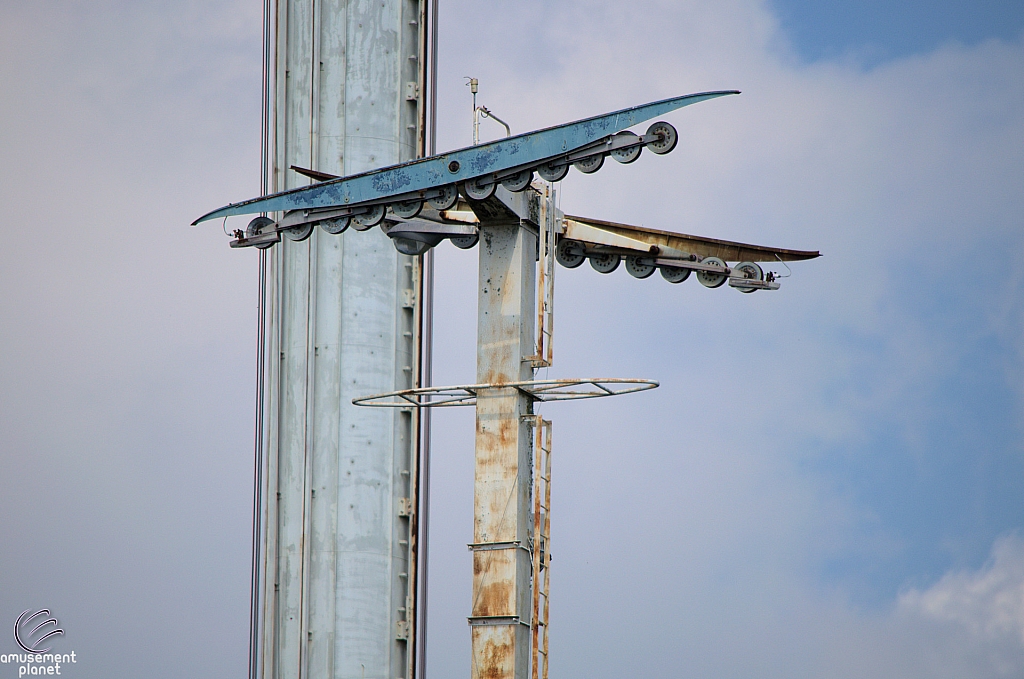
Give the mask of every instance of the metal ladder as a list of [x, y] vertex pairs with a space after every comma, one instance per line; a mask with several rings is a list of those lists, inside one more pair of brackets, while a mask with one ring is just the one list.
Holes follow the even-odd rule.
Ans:
[[550, 555], [550, 488], [551, 466], [551, 443], [552, 423], [535, 414], [534, 427], [534, 480], [533, 487], [534, 509], [533, 513], [532, 586], [532, 611], [531, 620], [532, 642], [532, 679], [548, 679], [548, 630]]
[[537, 307], [537, 335], [534, 355], [527, 358], [534, 368], [550, 367], [552, 363], [553, 347], [554, 278], [557, 246], [556, 242], [561, 222], [556, 206], [556, 190], [546, 182], [542, 184], [535, 183], [534, 187], [540, 190], [542, 194], [539, 202], [538, 255], [538, 272], [536, 281]]

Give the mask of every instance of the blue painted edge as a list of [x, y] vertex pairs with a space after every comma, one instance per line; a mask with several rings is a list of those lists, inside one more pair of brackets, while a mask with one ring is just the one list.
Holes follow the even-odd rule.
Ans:
[[741, 93], [735, 90], [691, 94], [633, 107], [610, 113], [510, 137], [429, 157], [256, 198], [223, 207], [200, 217], [193, 224], [224, 217], [256, 213], [355, 205], [407, 193], [426, 190], [505, 170], [522, 165], [539, 164], [547, 159], [556, 158], [630, 127], [685, 106], [714, 98]]

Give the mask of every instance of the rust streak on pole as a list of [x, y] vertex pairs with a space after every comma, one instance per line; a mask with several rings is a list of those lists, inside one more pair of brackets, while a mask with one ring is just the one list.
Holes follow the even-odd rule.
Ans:
[[[477, 548], [473, 553], [472, 679], [525, 679], [529, 676], [530, 632], [529, 626], [531, 561], [529, 548], [532, 525], [530, 514], [532, 436], [530, 430], [533, 400], [524, 392], [513, 387], [484, 389], [479, 392], [476, 411], [476, 441], [474, 543], [495, 548]], [[534, 372], [530, 358], [535, 348], [535, 235], [516, 220], [503, 219], [492, 221], [481, 219], [477, 375], [479, 383], [502, 384], [532, 379]]]

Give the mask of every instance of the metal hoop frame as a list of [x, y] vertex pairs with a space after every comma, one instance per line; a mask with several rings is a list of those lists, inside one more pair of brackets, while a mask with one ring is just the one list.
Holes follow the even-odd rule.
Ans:
[[546, 402], [615, 396], [649, 390], [660, 386], [658, 381], [636, 378], [576, 378], [570, 379], [536, 380], [519, 382], [429, 387], [401, 390], [352, 399], [354, 405], [368, 407], [447, 407], [476, 405], [478, 394], [488, 390], [515, 389], [526, 394], [536, 401]]

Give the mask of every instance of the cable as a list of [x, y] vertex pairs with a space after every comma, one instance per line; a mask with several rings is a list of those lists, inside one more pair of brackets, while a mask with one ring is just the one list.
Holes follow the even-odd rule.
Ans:
[[[418, 480], [421, 503], [418, 520], [419, 535], [417, 541], [420, 582], [418, 586], [416, 607], [418, 620], [414, 646], [418, 657], [415, 672], [416, 679], [425, 679], [427, 675], [427, 638], [429, 539], [430, 477], [431, 408], [422, 408], [421, 413], [421, 437], [420, 464], [418, 468]], [[434, 249], [430, 248], [423, 257], [423, 286], [421, 318], [421, 386], [432, 386], [432, 347], [434, 268]], [[439, 0], [430, 0], [427, 22], [429, 29], [428, 69], [427, 80], [427, 115], [429, 126], [427, 156], [436, 155], [437, 135], [437, 61]]]
[[[258, 272], [257, 341], [257, 363], [253, 490], [252, 565], [251, 574], [250, 601], [249, 679], [259, 679], [260, 669], [259, 641], [261, 624], [261, 604], [262, 506], [263, 437], [265, 360], [267, 251], [262, 248], [259, 253]], [[271, 10], [272, 0], [263, 0], [263, 29], [261, 93], [261, 194], [267, 196], [269, 179], [270, 133], [269, 129]]]

